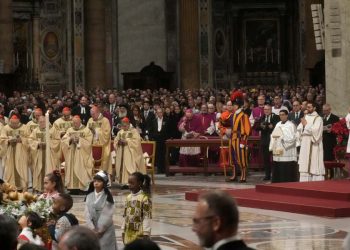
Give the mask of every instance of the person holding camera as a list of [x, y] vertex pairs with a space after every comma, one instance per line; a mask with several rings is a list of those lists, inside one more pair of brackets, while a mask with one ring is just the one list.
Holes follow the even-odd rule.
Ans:
[[272, 113], [272, 109], [271, 105], [267, 104], [264, 107], [264, 114], [260, 119], [259, 124], [260, 124], [258, 129], [261, 131], [261, 138], [260, 142], [261, 152], [263, 158], [263, 162], [265, 171], [265, 176], [262, 180], [267, 181], [271, 180], [271, 154], [269, 150], [269, 147], [271, 134], [275, 127], [278, 122], [280, 121], [279, 116]]

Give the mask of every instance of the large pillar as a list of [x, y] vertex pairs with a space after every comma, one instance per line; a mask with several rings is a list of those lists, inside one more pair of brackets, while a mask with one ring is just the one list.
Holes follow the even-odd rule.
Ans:
[[32, 71], [34, 82], [38, 82], [39, 77], [40, 59], [40, 17], [37, 15], [33, 17], [33, 73]]
[[86, 0], [85, 5], [85, 15], [86, 19], [85, 36], [85, 53], [86, 57], [85, 61], [86, 79], [86, 85], [88, 89], [99, 87], [103, 88], [107, 88], [105, 73], [106, 60], [105, 45], [106, 45], [105, 38], [105, 11], [104, 0]]
[[180, 14], [179, 12], [180, 28], [179, 34], [180, 40], [180, 64], [181, 86], [186, 89], [196, 88], [200, 88], [199, 75], [199, 13], [198, 0], [180, 0]]
[[1, 0], [0, 3], [0, 64], [2, 65], [2, 69], [0, 73], [13, 73], [13, 58], [14, 57], [13, 52], [13, 23], [12, 4], [12, 0]]
[[350, 86], [350, 49], [350, 20], [348, 17], [350, 14], [350, 7], [349, 0], [325, 0], [325, 35], [326, 79], [326, 100], [332, 107], [332, 112], [343, 117], [347, 114], [350, 106], [349, 100]]

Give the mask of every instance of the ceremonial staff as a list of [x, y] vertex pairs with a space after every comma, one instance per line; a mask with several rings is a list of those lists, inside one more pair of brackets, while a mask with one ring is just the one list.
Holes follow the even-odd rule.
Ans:
[[[50, 141], [49, 124], [50, 126], [49, 117], [49, 110], [48, 110], [45, 115], [45, 145], [46, 143], [45, 152], [45, 161], [46, 165], [50, 163], [50, 149], [49, 151], [50, 145]], [[42, 166], [46, 168], [44, 169], [47, 169], [47, 166]]]
[[125, 146], [124, 141], [121, 145], [122, 148], [120, 168], [119, 175], [119, 182], [121, 185], [122, 181], [123, 168], [124, 160], [124, 148]]

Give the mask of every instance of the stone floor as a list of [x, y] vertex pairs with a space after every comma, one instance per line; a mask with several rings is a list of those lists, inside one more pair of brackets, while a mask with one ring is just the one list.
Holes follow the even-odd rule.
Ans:
[[[340, 249], [344, 238], [350, 229], [350, 218], [339, 218], [337, 219], [303, 215], [276, 211], [240, 207], [240, 223], [239, 232], [241, 237], [252, 247], [260, 250], [297, 249], [307, 250], [315, 249], [319, 250], [336, 249]], [[158, 243], [163, 250], [178, 249], [201, 249], [198, 245], [196, 236], [191, 229], [191, 219], [196, 203], [184, 200], [184, 191], [200, 189], [241, 188], [251, 188], [258, 183], [262, 183], [262, 174], [258, 173], [253, 173], [249, 178], [249, 183], [245, 184], [231, 183], [225, 183], [222, 176], [186, 176], [178, 175], [170, 177], [166, 177], [163, 175], [156, 176], [156, 184], [153, 188], [153, 212], [152, 239]], [[116, 201], [116, 210], [114, 218], [119, 249], [123, 248], [121, 241], [121, 232], [120, 228], [122, 221], [122, 214], [125, 197], [129, 191], [122, 191], [113, 186], [112, 191]], [[84, 208], [83, 196], [74, 196], [75, 202], [73, 211], [81, 221], [84, 221], [83, 206]]]

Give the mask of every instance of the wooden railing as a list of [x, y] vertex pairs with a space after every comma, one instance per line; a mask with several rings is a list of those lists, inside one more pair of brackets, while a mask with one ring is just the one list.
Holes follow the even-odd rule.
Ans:
[[[207, 139], [188, 139], [184, 140], [180, 139], [171, 139], [166, 141], [166, 176], [172, 175], [176, 173], [203, 173], [207, 174], [214, 173], [223, 173], [223, 168], [219, 167], [219, 163], [211, 164], [210, 165], [206, 154], [202, 154], [203, 160], [201, 161], [202, 165], [198, 167], [192, 166], [180, 167], [176, 165], [169, 165], [169, 152], [171, 147], [201, 147], [202, 150], [206, 150], [208, 147], [219, 148], [221, 145], [221, 139], [218, 137], [210, 137]], [[262, 163], [260, 160], [259, 148], [260, 138], [259, 136], [252, 136], [248, 138], [248, 143], [250, 146], [250, 151], [255, 152], [255, 158], [253, 163], [249, 164], [249, 168], [254, 169], [258, 169], [262, 168]], [[229, 142], [228, 140], [223, 140], [223, 145], [228, 146]]]

